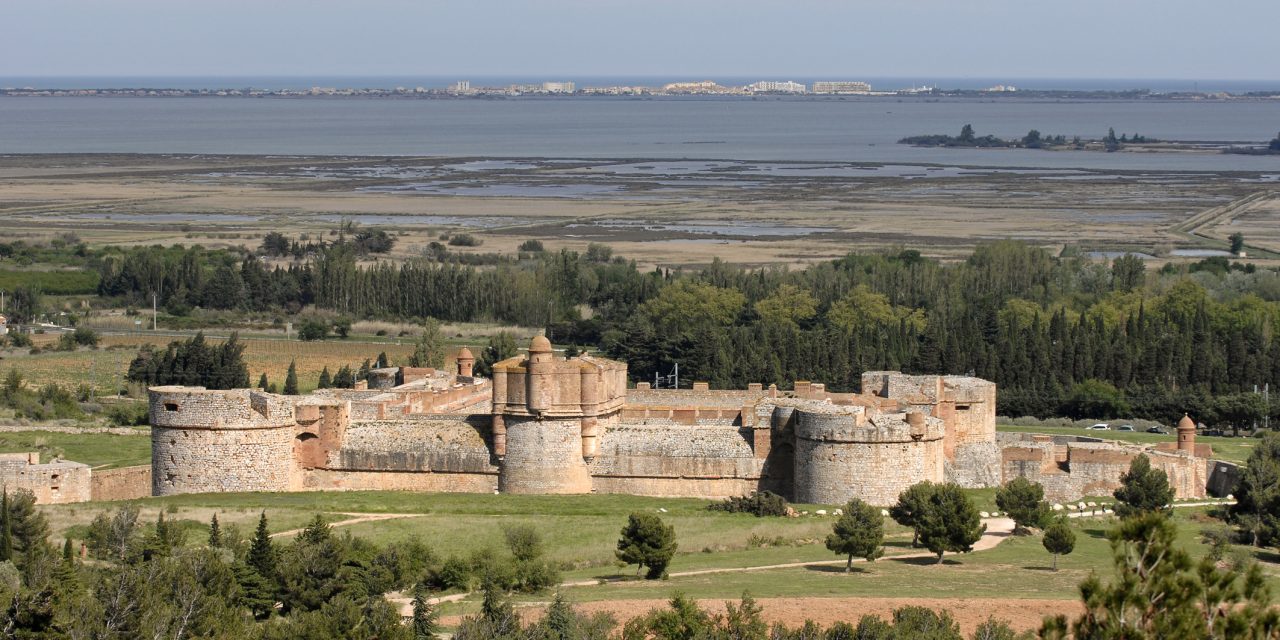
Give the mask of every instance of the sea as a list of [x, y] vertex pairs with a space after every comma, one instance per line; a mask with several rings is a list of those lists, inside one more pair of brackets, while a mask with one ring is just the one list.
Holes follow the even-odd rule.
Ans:
[[[0, 97], [0, 154], [45, 153], [125, 153], [408, 156], [598, 159], [603, 158], [842, 162], [1116, 170], [1280, 172], [1280, 156], [917, 148], [896, 143], [903, 136], [956, 132], [971, 123], [978, 134], [1019, 138], [1033, 128], [1044, 134], [1101, 138], [1108, 130], [1165, 140], [1260, 144], [1276, 136], [1280, 125], [1280, 100], [1048, 100], [1000, 96], [993, 98], [880, 97], [789, 98], [785, 97], [590, 97], [577, 96], [479, 99], [162, 97]], [[337, 78], [280, 79], [112, 79], [110, 84], [67, 78], [56, 83], [0, 78], [0, 86], [195, 87], [419, 86], [411, 78], [358, 80]], [[1042, 88], [1134, 88], [1160, 85], [1128, 84], [1040, 84]], [[641, 84], [649, 79], [600, 79]], [[1267, 89], [1262, 85], [1242, 85], [1235, 90]]]

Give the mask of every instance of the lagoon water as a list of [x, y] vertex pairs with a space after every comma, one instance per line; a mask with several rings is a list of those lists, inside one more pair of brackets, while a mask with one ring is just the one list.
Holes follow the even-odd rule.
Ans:
[[0, 153], [126, 153], [447, 156], [451, 157], [709, 159], [845, 162], [1111, 170], [1272, 171], [1280, 170], [1280, 157], [1164, 153], [1154, 154], [1019, 150], [928, 149], [895, 144], [903, 136], [930, 133], [955, 133], [968, 122], [981, 134], [1016, 137], [1034, 128], [1046, 134], [1099, 138], [1112, 126], [1118, 132], [1169, 140], [1261, 142], [1274, 136], [1280, 125], [1280, 101], [1047, 101], [1017, 98], [985, 99], [882, 98], [806, 99], [588, 98], [456, 99], [293, 99], [117, 97], [11, 98], [0, 98]]

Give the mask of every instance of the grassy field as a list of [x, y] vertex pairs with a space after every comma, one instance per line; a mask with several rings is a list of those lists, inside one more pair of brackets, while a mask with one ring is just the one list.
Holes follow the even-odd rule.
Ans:
[[150, 464], [151, 444], [148, 429], [142, 428], [139, 435], [117, 435], [106, 433], [67, 433], [35, 430], [29, 431], [0, 433], [0, 453], [10, 453], [40, 451], [42, 462], [47, 462], [57, 455], [69, 460], [83, 463], [95, 468], [112, 468]]
[[[1039, 426], [1032, 427], [1028, 426], [998, 425], [997, 431], [1085, 436], [1102, 439], [1149, 445], [1165, 442], [1175, 442], [1175, 435], [1150, 434], [1143, 432], [1093, 431], [1082, 428]], [[1214, 452], [1214, 458], [1239, 463], [1245, 462], [1256, 441], [1251, 438], [1242, 438], [1198, 436], [1195, 442], [1212, 445]]]
[[[412, 340], [406, 339], [399, 344], [372, 344], [367, 342], [334, 340], [311, 342], [242, 338], [246, 345], [244, 356], [250, 372], [251, 384], [256, 384], [264, 371], [272, 383], [282, 386], [290, 363], [296, 359], [300, 392], [313, 390], [322, 369], [327, 366], [333, 375], [344, 363], [355, 369], [366, 359], [376, 359], [379, 353], [385, 351], [390, 361], [403, 363], [413, 352]], [[113, 393], [126, 385], [125, 376], [129, 365], [141, 345], [151, 343], [161, 348], [177, 338], [164, 336], [125, 335], [103, 337], [99, 349], [70, 352], [44, 352], [33, 355], [15, 352], [5, 355], [5, 369], [16, 367], [31, 384], [41, 385], [55, 382], [73, 387], [83, 383], [88, 384], [102, 393]]]

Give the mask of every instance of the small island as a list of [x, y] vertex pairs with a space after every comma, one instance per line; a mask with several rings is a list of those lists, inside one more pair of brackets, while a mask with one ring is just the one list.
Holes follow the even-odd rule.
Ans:
[[1096, 140], [1087, 140], [1075, 135], [1069, 140], [1063, 135], [1044, 135], [1039, 130], [1033, 129], [1020, 139], [1004, 139], [991, 135], [977, 136], [971, 124], [965, 124], [958, 136], [935, 134], [912, 136], [900, 139], [898, 143], [926, 147], [1060, 149], [1117, 151], [1127, 144], [1148, 144], [1161, 142], [1135, 133], [1131, 136], [1124, 133], [1117, 137], [1113, 127], [1104, 138]]

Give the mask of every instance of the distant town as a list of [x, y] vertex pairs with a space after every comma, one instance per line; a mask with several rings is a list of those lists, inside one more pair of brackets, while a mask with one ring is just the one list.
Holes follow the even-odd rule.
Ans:
[[1167, 99], [1280, 99], [1280, 91], [1239, 93], [1207, 92], [1160, 92], [1143, 89], [1121, 90], [1022, 90], [1012, 85], [999, 84], [983, 89], [944, 89], [929, 85], [875, 90], [869, 82], [855, 80], [822, 80], [808, 84], [787, 80], [763, 80], [740, 86], [726, 86], [712, 80], [674, 82], [658, 86], [618, 85], [579, 87], [575, 81], [562, 80], [495, 86], [475, 85], [464, 79], [444, 87], [325, 87], [264, 89], [251, 87], [231, 88], [175, 88], [153, 87], [77, 88], [0, 87], [0, 96], [31, 97], [82, 96], [168, 97], [332, 97], [487, 98], [533, 96], [612, 96], [635, 97], [658, 96], [924, 96], [948, 97], [1024, 96], [1033, 98], [1140, 99], [1146, 98]]

